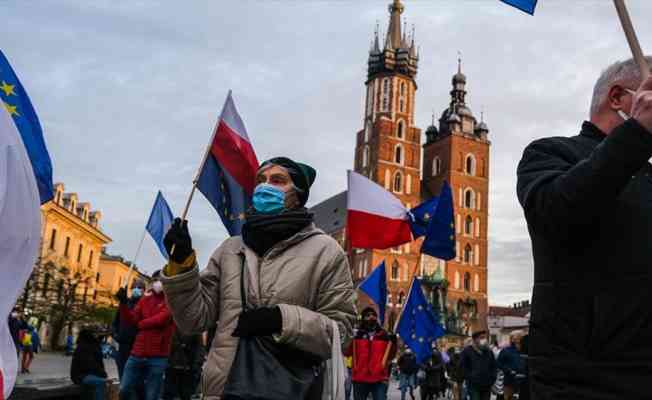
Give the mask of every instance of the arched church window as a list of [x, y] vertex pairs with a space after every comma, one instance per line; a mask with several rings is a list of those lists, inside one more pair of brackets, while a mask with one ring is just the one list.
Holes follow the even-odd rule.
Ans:
[[396, 133], [397, 138], [402, 139], [404, 136], [405, 128], [405, 124], [403, 120], [399, 120], [397, 126], [397, 135]]
[[385, 78], [383, 81], [383, 111], [388, 111], [389, 109], [389, 78]]
[[439, 157], [435, 157], [433, 160], [432, 175], [435, 176], [439, 175], [439, 174], [441, 171], [441, 160]]
[[471, 289], [471, 277], [470, 273], [466, 272], [464, 275], [464, 290], [466, 291], [470, 291]]
[[393, 186], [394, 192], [399, 193], [403, 192], [402, 191], [402, 175], [400, 172], [396, 172], [396, 173], [394, 177], [394, 184]]
[[391, 279], [397, 281], [395, 280], [399, 280], [400, 267], [399, 266], [398, 262], [395, 260], [392, 265], [391, 272]]
[[473, 251], [470, 245], [468, 244], [467, 244], [464, 249], [464, 254], [463, 258], [464, 262], [465, 263], [469, 264], [472, 263], [473, 257]]
[[465, 234], [470, 235], [474, 234], [473, 233], [473, 222], [471, 216], [467, 216], [465, 220], [465, 228], [464, 230]]
[[474, 208], [475, 200], [475, 198], [473, 190], [469, 188], [465, 191], [464, 198], [464, 203], [466, 208]]
[[468, 175], [475, 175], [476, 167], [476, 163], [475, 158], [472, 154], [468, 154], [466, 158], [465, 165], [465, 170]]
[[403, 149], [401, 145], [397, 145], [395, 149], [395, 157], [394, 161], [398, 164], [402, 164], [403, 160]]

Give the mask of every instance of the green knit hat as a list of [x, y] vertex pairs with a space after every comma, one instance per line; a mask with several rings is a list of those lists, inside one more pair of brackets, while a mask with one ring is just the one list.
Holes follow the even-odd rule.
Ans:
[[300, 202], [300, 206], [305, 206], [309, 196], [310, 189], [316, 178], [317, 171], [307, 164], [296, 162], [286, 157], [276, 157], [266, 161], [261, 164], [261, 168], [262, 168], [271, 164], [281, 166], [287, 169], [292, 180], [295, 186], [300, 189], [298, 196]]

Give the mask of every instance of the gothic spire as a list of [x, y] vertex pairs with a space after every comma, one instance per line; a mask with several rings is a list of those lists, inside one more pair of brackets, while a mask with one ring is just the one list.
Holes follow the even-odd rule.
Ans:
[[387, 39], [389, 40], [391, 48], [396, 48], [400, 47], [402, 37], [401, 32], [401, 15], [404, 10], [404, 7], [400, 0], [393, 0], [393, 3], [389, 5], [390, 18], [390, 22], [387, 34]]

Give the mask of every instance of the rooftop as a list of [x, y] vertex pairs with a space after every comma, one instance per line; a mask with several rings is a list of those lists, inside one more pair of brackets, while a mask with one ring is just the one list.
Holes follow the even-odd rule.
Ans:
[[344, 228], [346, 224], [347, 208], [347, 191], [344, 191], [321, 202], [310, 208], [310, 210], [314, 215], [314, 224], [328, 234], [332, 234]]

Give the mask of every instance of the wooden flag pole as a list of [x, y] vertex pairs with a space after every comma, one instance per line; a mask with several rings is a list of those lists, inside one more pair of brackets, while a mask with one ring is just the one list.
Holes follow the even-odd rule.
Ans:
[[623, 0], [613, 0], [623, 29], [631, 51], [634, 59], [638, 65], [642, 76], [642, 80], [646, 80], [650, 73], [649, 66], [645, 58], [630, 17], [625, 4]]
[[[220, 115], [215, 124], [213, 132], [209, 141], [206, 147], [205, 151], [194, 178], [192, 182], [192, 187], [181, 216], [182, 221], [186, 219], [192, 199], [198, 183], [199, 177], [209, 155], [211, 150], [212, 144], [216, 135], [219, 124], [222, 119], [224, 111], [224, 106]], [[175, 245], [173, 243], [170, 253], [171, 256], [175, 249]], [[232, 92], [230, 89], [227, 96], [227, 102], [232, 93]], [[226, 107], [226, 101], [225, 104]]]
[[129, 281], [133, 270], [136, 264], [136, 260], [141, 250], [146, 234], [146, 229], [143, 230], [143, 234], [142, 236], [135, 255], [132, 261], [130, 267], [128, 271], [127, 277], [124, 288], [127, 289], [129, 286]]

